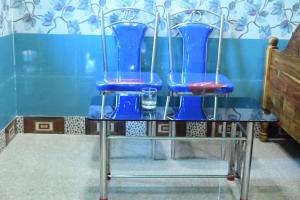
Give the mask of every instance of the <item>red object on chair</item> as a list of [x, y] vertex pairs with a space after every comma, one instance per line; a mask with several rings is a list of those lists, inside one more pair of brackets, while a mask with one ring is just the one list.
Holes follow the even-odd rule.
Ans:
[[225, 84], [221, 84], [212, 82], [201, 82], [197, 83], [192, 83], [188, 85], [193, 94], [198, 94], [213, 93], [222, 88], [226, 87], [226, 85]]

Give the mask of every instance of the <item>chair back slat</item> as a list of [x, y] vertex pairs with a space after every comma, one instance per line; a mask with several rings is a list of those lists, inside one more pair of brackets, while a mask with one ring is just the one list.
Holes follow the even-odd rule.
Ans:
[[201, 24], [189, 24], [187, 25], [178, 26], [177, 28], [178, 30], [179, 31], [183, 41], [183, 51], [182, 72], [183, 74], [188, 73], [205, 73], [206, 69], [206, 64], [207, 50], [206, 52], [208, 38], [211, 32], [212, 32], [212, 28], [210, 26]]
[[221, 54], [223, 31], [223, 26], [224, 20], [223, 16], [217, 14], [212, 12], [198, 9], [191, 10], [187, 10], [181, 11], [177, 13], [169, 14], [167, 19], [168, 23], [169, 50], [170, 64], [170, 73], [174, 72], [174, 65], [172, 43], [172, 37], [179, 34], [182, 40], [182, 65], [178, 67], [180, 67], [180, 72], [182, 72], [182, 82], [188, 81], [184, 78], [186, 73], [207, 73], [207, 58], [209, 57], [208, 52], [211, 52], [208, 49], [208, 40], [212, 33], [217, 32], [218, 46], [216, 47], [217, 55], [212, 57], [217, 59], [215, 59], [215, 72], [217, 77], [219, 72], [221, 63]]
[[137, 72], [141, 71], [140, 60], [141, 44], [144, 37], [145, 32], [147, 28], [146, 25], [139, 23], [120, 23], [113, 26], [112, 26], [116, 39], [118, 51], [118, 59], [117, 64], [118, 62], [118, 67], [117, 71], [121, 73], [124, 72]]

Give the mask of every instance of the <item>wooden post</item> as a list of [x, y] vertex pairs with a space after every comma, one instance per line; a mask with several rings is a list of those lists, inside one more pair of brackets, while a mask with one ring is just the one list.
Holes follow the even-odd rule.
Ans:
[[[270, 81], [270, 66], [272, 59], [272, 51], [276, 49], [278, 49], [278, 38], [274, 37], [271, 37], [269, 40], [269, 44], [266, 50], [265, 70], [264, 81], [263, 92], [262, 103], [262, 107], [267, 113], [268, 111], [269, 99]], [[269, 124], [265, 122], [264, 121], [261, 125], [261, 131], [259, 135], [260, 140], [264, 142], [266, 142], [268, 139], [268, 133], [267, 131]]]

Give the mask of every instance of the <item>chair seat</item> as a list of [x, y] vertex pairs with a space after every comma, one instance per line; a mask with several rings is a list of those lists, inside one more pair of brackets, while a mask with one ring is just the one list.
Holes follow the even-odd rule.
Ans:
[[169, 91], [176, 92], [184, 92], [191, 93], [195, 95], [212, 94], [223, 94], [230, 93], [232, 92], [234, 88], [233, 84], [226, 76], [219, 74], [218, 77], [218, 83], [216, 83], [216, 74], [212, 73], [187, 73], [183, 75], [181, 74], [183, 73], [171, 73], [168, 82], [168, 87]]
[[157, 90], [161, 90], [162, 88], [162, 82], [158, 75], [155, 73], [146, 72], [134, 72], [126, 73], [122, 72], [122, 76], [120, 78], [119, 73], [115, 72], [106, 72], [108, 73], [104, 73], [102, 77], [99, 77], [101, 81], [97, 81], [96, 84], [98, 90], [101, 91], [140, 91], [144, 88], [156, 88]]

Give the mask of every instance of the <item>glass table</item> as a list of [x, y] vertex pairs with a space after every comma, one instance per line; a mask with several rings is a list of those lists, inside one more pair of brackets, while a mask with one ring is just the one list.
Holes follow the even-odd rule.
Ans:
[[[216, 105], [216, 98], [204, 98], [203, 108], [206, 115], [206, 119], [196, 120], [176, 120], [172, 119], [172, 115], [176, 110], [176, 106], [171, 107], [167, 112], [167, 118], [164, 114], [166, 108], [158, 106], [155, 110], [149, 111], [143, 111], [142, 119], [137, 119], [136, 121], [145, 121], [147, 124], [147, 135], [139, 136], [113, 135], [109, 133], [108, 123], [114, 121], [127, 121], [125, 120], [110, 119], [112, 109], [112, 105], [105, 105], [105, 114], [87, 118], [100, 122], [100, 196], [100, 200], [108, 200], [108, 181], [112, 178], [226, 178], [231, 181], [237, 178], [241, 178], [241, 185], [240, 200], [247, 200], [248, 196], [252, 155], [254, 132], [254, 122], [277, 122], [276, 116], [271, 113], [265, 113], [258, 102], [250, 98], [228, 97], [219, 97]], [[229, 149], [230, 154], [228, 170], [228, 174], [218, 175], [213, 174], [209, 175], [200, 175], [202, 174], [188, 175], [177, 174], [171, 175], [157, 175], [153, 174], [127, 175], [110, 174], [110, 164], [109, 153], [110, 149], [109, 140], [117, 140], [131, 139], [133, 138], [139, 140], [168, 140], [172, 141], [173, 147], [171, 150], [171, 157], [175, 159], [175, 141], [192, 141], [196, 140], [209, 141], [226, 141], [230, 142]], [[212, 123], [212, 128], [217, 123], [222, 125], [222, 133], [219, 137], [212, 133], [211, 136], [201, 137], [176, 136], [176, 123], [181, 121], [188, 122], [192, 121]], [[165, 122], [169, 124], [169, 132], [168, 137], [162, 136], [156, 136], [156, 128], [157, 122]], [[226, 124], [230, 123], [231, 127], [230, 136], [226, 135]], [[174, 103], [170, 103], [174, 105], [179, 100], [172, 96]], [[101, 120], [100, 116], [105, 116]], [[117, 96], [115, 94], [111, 96]], [[129, 121], [135, 121], [131, 119]]]

